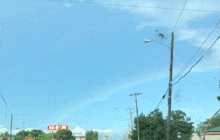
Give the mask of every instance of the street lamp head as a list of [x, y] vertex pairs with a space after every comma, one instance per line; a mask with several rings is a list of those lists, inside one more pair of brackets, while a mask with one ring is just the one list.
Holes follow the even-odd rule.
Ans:
[[151, 42], [151, 40], [147, 39], [142, 40], [146, 43]]
[[113, 109], [117, 109], [119, 108], [115, 108]]

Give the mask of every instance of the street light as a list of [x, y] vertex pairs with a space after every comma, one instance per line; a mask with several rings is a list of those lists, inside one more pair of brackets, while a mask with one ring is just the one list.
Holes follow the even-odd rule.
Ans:
[[153, 41], [164, 46], [168, 48], [170, 48], [170, 47], [159, 42], [155, 40], [145, 39], [143, 41], [144, 43], [148, 43]]
[[[166, 140], [169, 140], [170, 138], [170, 124], [171, 108], [171, 101], [172, 89], [172, 85], [171, 81], [172, 83], [172, 79], [173, 63], [173, 46], [174, 38], [174, 34], [172, 31], [171, 36], [171, 47], [169, 47], [161, 43], [154, 40], [152, 40], [153, 42], [154, 41], [160, 44], [169, 48], [170, 48], [170, 67], [169, 71], [170, 69], [169, 80], [169, 89], [168, 104], [168, 111], [167, 126], [167, 135]], [[145, 43], [151, 42], [152, 41], [151, 40], [145, 39], [144, 40]]]
[[147, 39], [142, 40], [146, 43], [151, 42], [151, 40]]

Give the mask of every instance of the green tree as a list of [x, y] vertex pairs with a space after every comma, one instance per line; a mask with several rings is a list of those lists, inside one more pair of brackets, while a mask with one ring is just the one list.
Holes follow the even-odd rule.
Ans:
[[[217, 96], [218, 101], [220, 102], [220, 96]], [[219, 82], [219, 90], [220, 88], [220, 80]]]
[[35, 137], [34, 140], [51, 140], [52, 138], [52, 136], [48, 134], [42, 133], [37, 136], [39, 137]]
[[27, 136], [30, 132], [29, 131], [25, 131], [23, 130], [19, 132], [18, 131], [17, 136], [21, 136], [23, 138]]
[[38, 130], [34, 129], [35, 130], [31, 130], [30, 132], [33, 136], [34, 137], [38, 137], [38, 135], [43, 133], [43, 131], [42, 130]]
[[4, 134], [5, 137], [9, 137], [11, 135], [6, 131]]
[[194, 131], [193, 122], [188, 122], [192, 120], [190, 119], [192, 118], [186, 117], [186, 113], [180, 110], [175, 110], [177, 111], [171, 111], [171, 127], [170, 136], [170, 140], [177, 140], [179, 139], [190, 140], [191, 136]]
[[15, 135], [15, 137], [14, 135], [15, 140], [22, 140], [24, 139], [20, 136]]
[[30, 132], [26, 137], [27, 138], [33, 138], [33, 136]]
[[59, 138], [59, 140], [62, 140], [60, 139], [65, 140], [70, 140], [68, 139], [72, 138], [72, 132], [70, 130], [62, 129], [63, 130], [58, 130], [56, 133], [56, 135], [55, 133], [53, 137], [57, 139]]
[[98, 132], [94, 131], [87, 131], [86, 134], [86, 140], [98, 140]]
[[[210, 124], [207, 129], [215, 128], [216, 127], [220, 126], [220, 114], [216, 114], [212, 119], [210, 122]], [[205, 127], [208, 123], [210, 119], [205, 119], [207, 120], [203, 122], [205, 125]]]
[[[154, 138], [157, 140], [164, 140], [166, 139], [167, 119], [163, 119], [163, 115], [161, 111], [158, 110], [160, 109], [155, 109], [155, 110], [151, 112], [146, 116], [142, 113], [140, 115], [138, 118], [139, 118], [139, 123], [140, 137], [141, 139], [154, 140]], [[190, 120], [191, 119], [185, 116], [187, 115], [183, 112], [179, 110], [175, 110], [177, 111], [171, 111], [171, 129], [170, 140], [175, 140], [182, 139], [186, 140], [190, 139], [191, 136], [193, 132], [193, 128], [192, 124], [194, 123], [189, 122]], [[136, 140], [138, 139], [137, 135], [137, 131], [136, 118], [134, 118], [135, 127], [136, 128], [132, 130], [131, 140]]]
[[[165, 122], [162, 115], [162, 112], [159, 111], [159, 109], [157, 109], [151, 112], [146, 116], [145, 116], [142, 112], [138, 118], [139, 119], [139, 123], [140, 139], [142, 139], [153, 140], [155, 136], [159, 139], [161, 140], [165, 139], [165, 133], [164, 129], [160, 129], [165, 127]], [[134, 121], [134, 123], [135, 125], [133, 130], [132, 131], [131, 139], [133, 140], [137, 140], [138, 139], [137, 130], [137, 119], [135, 116]]]

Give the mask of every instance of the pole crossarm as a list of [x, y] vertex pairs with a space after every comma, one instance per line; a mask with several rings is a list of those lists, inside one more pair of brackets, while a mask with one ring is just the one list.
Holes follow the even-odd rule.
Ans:
[[138, 112], [137, 100], [136, 96], [139, 95], [143, 94], [141, 93], [136, 93], [132, 94], [129, 94], [129, 96], [134, 96], [135, 104], [136, 104], [136, 108], [137, 122], [137, 130], [138, 136], [138, 140], [140, 140], [140, 136], [139, 127]]

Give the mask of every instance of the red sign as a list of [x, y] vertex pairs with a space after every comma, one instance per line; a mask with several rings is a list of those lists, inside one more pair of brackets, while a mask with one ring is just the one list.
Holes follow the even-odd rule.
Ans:
[[77, 138], [74, 140], [86, 140], [86, 138]]
[[3, 137], [3, 140], [8, 140], [7, 137]]
[[51, 131], [53, 130], [57, 130], [68, 129], [69, 128], [68, 125], [49, 125], [48, 124], [47, 129]]
[[33, 140], [33, 138], [26, 138], [23, 140]]

